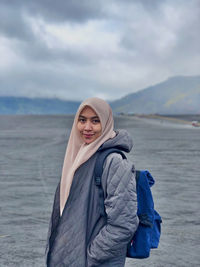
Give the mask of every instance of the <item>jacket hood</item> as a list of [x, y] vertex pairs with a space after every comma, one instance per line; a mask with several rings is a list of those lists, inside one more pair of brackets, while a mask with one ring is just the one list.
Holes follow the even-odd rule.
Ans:
[[103, 150], [109, 148], [117, 148], [121, 150], [126, 152], [130, 152], [133, 146], [133, 142], [131, 137], [129, 133], [125, 130], [120, 130], [116, 131], [116, 136], [113, 138], [108, 140], [99, 147], [98, 151]]

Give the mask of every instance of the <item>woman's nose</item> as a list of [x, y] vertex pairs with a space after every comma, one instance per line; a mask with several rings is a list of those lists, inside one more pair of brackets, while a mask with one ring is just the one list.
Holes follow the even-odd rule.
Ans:
[[92, 126], [90, 121], [87, 121], [85, 125], [85, 130], [91, 130], [91, 126]]

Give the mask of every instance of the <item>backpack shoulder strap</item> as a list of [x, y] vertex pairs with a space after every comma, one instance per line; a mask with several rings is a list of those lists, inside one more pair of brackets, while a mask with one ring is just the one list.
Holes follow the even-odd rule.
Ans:
[[101, 186], [101, 178], [103, 171], [103, 167], [106, 157], [112, 153], [116, 153], [121, 154], [122, 158], [125, 159], [126, 159], [126, 157], [124, 153], [120, 150], [116, 148], [110, 148], [98, 152], [98, 155], [96, 161], [94, 170], [95, 182], [97, 186]]
[[95, 165], [94, 172], [95, 183], [99, 190], [99, 208], [101, 216], [105, 216], [104, 199], [104, 193], [101, 182], [101, 177], [103, 173], [103, 167], [105, 160], [109, 154], [114, 153], [116, 153], [121, 154], [123, 159], [127, 158], [126, 157], [122, 151], [118, 149], [114, 148], [110, 148], [98, 152], [98, 153]]
[[140, 171], [138, 170], [136, 170], [136, 178], [135, 176], [136, 180], [136, 185], [138, 183], [140, 176]]

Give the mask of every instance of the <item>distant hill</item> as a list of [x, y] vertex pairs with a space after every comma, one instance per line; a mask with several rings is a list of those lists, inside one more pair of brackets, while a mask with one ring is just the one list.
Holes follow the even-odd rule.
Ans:
[[76, 113], [78, 106], [79, 108], [80, 102], [70, 101], [65, 101], [57, 99], [34, 98], [17, 97], [0, 97], [0, 114], [72, 114]]
[[[114, 113], [126, 113], [149, 114], [153, 114], [157, 113], [162, 114], [200, 114], [200, 76], [175, 76], [163, 82], [134, 93], [125, 96], [120, 99], [110, 103]], [[75, 114], [81, 102], [75, 101], [68, 101], [56, 99], [37, 98], [15, 97], [0, 97], [0, 114]]]
[[122, 98], [118, 100], [114, 101], [110, 103], [114, 112], [117, 113], [130, 113], [149, 114], [153, 114], [157, 113], [162, 114], [200, 114], [200, 76], [176, 76], [169, 79], [163, 82], [147, 88], [138, 92], [129, 94]]

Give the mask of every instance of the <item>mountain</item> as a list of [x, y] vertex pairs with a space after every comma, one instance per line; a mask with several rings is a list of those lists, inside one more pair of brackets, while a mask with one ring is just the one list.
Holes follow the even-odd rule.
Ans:
[[[134, 93], [125, 96], [120, 99], [110, 103], [114, 113], [126, 113], [149, 114], [153, 114], [157, 113], [162, 114], [200, 114], [200, 76], [175, 76], [163, 82]], [[0, 114], [75, 114], [80, 102], [61, 100], [57, 99], [33, 98], [17, 97], [0, 97]]]
[[128, 113], [149, 114], [153, 114], [157, 113], [162, 114], [200, 114], [200, 76], [176, 76], [169, 79], [161, 83], [149, 87], [138, 92], [127, 95], [118, 100], [111, 102], [110, 104], [112, 108], [115, 113]]
[[72, 114], [76, 113], [78, 106], [79, 108], [80, 102], [70, 101], [65, 101], [57, 99], [34, 98], [17, 97], [0, 97], [0, 114]]

